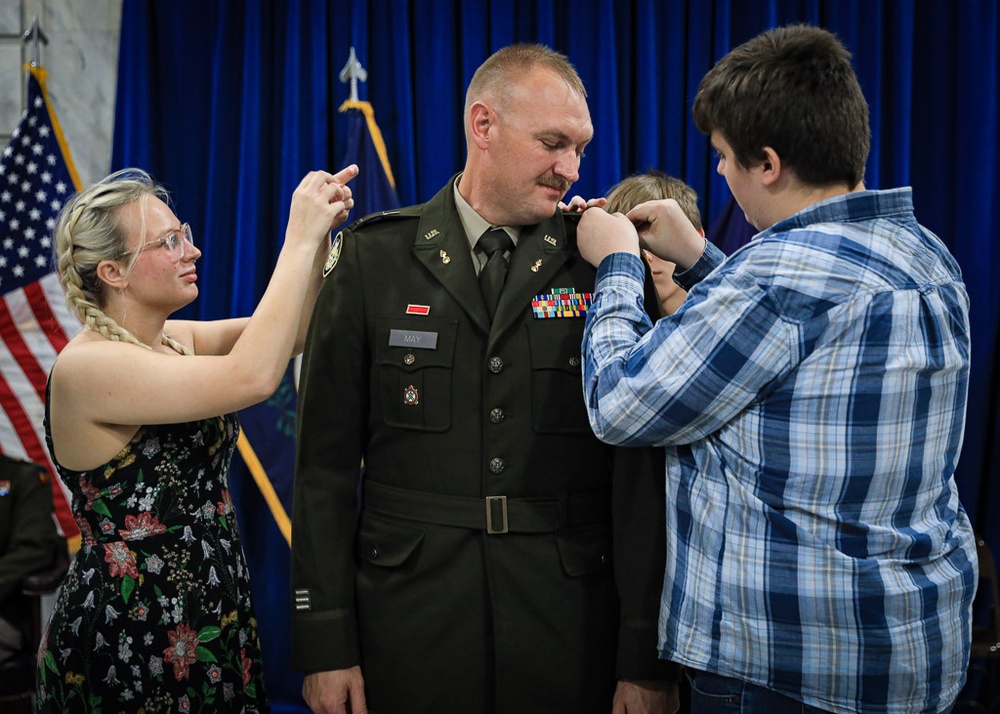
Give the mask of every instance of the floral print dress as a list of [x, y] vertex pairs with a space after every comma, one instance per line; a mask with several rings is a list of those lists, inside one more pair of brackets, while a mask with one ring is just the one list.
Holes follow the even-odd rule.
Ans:
[[[38, 655], [37, 690], [40, 712], [268, 712], [263, 684], [260, 651], [247, 571], [228, 485], [228, 469], [240, 429], [234, 415], [187, 423], [141, 427], [128, 445], [103, 467], [81, 473], [56, 466], [73, 497], [73, 511], [82, 533], [82, 543], [58, 597]], [[46, 419], [46, 435], [51, 453], [51, 438]]]

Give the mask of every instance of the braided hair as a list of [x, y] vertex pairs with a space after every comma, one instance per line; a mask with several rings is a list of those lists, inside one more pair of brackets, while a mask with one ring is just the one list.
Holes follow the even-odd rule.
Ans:
[[[164, 187], [156, 182], [144, 171], [137, 169], [124, 169], [110, 175], [70, 199], [61, 211], [55, 234], [59, 276], [66, 295], [66, 305], [91, 329], [110, 340], [125, 342], [151, 349], [103, 311], [104, 286], [97, 274], [98, 265], [105, 260], [121, 260], [127, 250], [127, 228], [121, 220], [122, 208], [137, 202], [144, 204], [151, 195], [167, 203], [169, 197]], [[191, 354], [190, 350], [164, 334], [161, 342], [182, 354]], [[145, 212], [140, 210], [140, 234], [145, 235]], [[130, 269], [139, 255], [136, 251], [129, 264]]]

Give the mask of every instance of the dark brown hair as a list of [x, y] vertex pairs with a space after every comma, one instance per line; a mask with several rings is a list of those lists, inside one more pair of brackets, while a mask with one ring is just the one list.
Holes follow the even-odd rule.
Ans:
[[868, 107], [851, 63], [851, 55], [832, 32], [805, 24], [770, 29], [729, 52], [703, 77], [693, 104], [693, 118], [698, 129], [704, 133], [719, 132], [732, 149], [737, 163], [747, 169], [764, 159], [763, 148], [769, 145], [800, 180], [811, 185], [845, 184], [852, 189], [862, 181], [870, 144]]

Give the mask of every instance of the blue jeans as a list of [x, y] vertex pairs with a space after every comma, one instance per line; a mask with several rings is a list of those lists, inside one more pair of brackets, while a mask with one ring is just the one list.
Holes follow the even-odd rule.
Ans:
[[809, 706], [779, 693], [751, 683], [686, 667], [684, 671], [690, 683], [690, 714], [826, 714], [825, 710]]

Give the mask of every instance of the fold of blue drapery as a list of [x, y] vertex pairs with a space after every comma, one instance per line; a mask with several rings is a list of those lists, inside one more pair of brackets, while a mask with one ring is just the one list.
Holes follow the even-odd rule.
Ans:
[[[954, 133], [933, 139], [946, 144], [945, 154], [955, 173], [947, 172], [948, 163], [937, 167], [937, 172], [945, 174], [940, 196], [922, 191], [921, 200], [933, 204], [940, 201], [952, 218], [951, 224], [941, 223], [940, 234], [958, 258], [969, 290], [972, 307], [970, 313], [973, 342], [973, 371], [970, 387], [969, 414], [959, 484], [969, 494], [974, 485], [989, 484], [988, 489], [979, 489], [984, 498], [971, 508], [977, 524], [989, 523], [994, 551], [1000, 552], [1000, 526], [995, 516], [1000, 508], [1000, 444], [989, 432], [989, 425], [1000, 416], [1000, 395], [991, 389], [993, 371], [1000, 360], [1000, 282], [996, 278], [1000, 261], [1000, 141], [998, 98], [1000, 54], [1000, 10], [995, 2], [976, 0], [956, 6], [954, 45], [958, 66], [953, 78]], [[914, 156], [918, 155], [925, 143], [914, 142]], [[932, 106], [921, 98], [921, 112]], [[924, 179], [914, 171], [914, 184]]]
[[1000, 261], [1000, 118], [998, 114], [998, 7], [992, 0], [681, 0], [486, 0], [481, 3], [440, 0], [217, 0], [131, 0], [123, 5], [112, 167], [144, 167], [173, 191], [178, 215], [191, 223], [202, 251], [201, 298], [181, 314], [207, 318], [249, 314], [263, 290], [283, 235], [291, 189], [308, 169], [335, 169], [346, 148], [347, 129], [337, 112], [349, 90], [336, 79], [353, 45], [370, 76], [359, 95], [375, 107], [402, 205], [428, 200], [464, 164], [463, 93], [477, 65], [494, 50], [513, 41], [543, 42], [568, 55], [587, 85], [596, 133], [572, 193], [596, 197], [625, 175], [656, 167], [684, 179], [696, 189], [708, 229], [724, 214], [731, 195], [716, 171], [708, 141], [693, 126], [689, 110], [701, 76], [728, 50], [768, 27], [795, 22], [817, 23], [837, 32], [850, 50], [871, 109], [873, 141], [865, 179], [871, 189], [912, 184], [918, 218], [944, 241], [960, 261], [972, 302], [972, 372], [965, 444], [957, 477], [963, 502], [977, 526], [1000, 552], [1000, 526], [990, 513], [1000, 510], [1000, 376], [992, 373], [1000, 358]]

